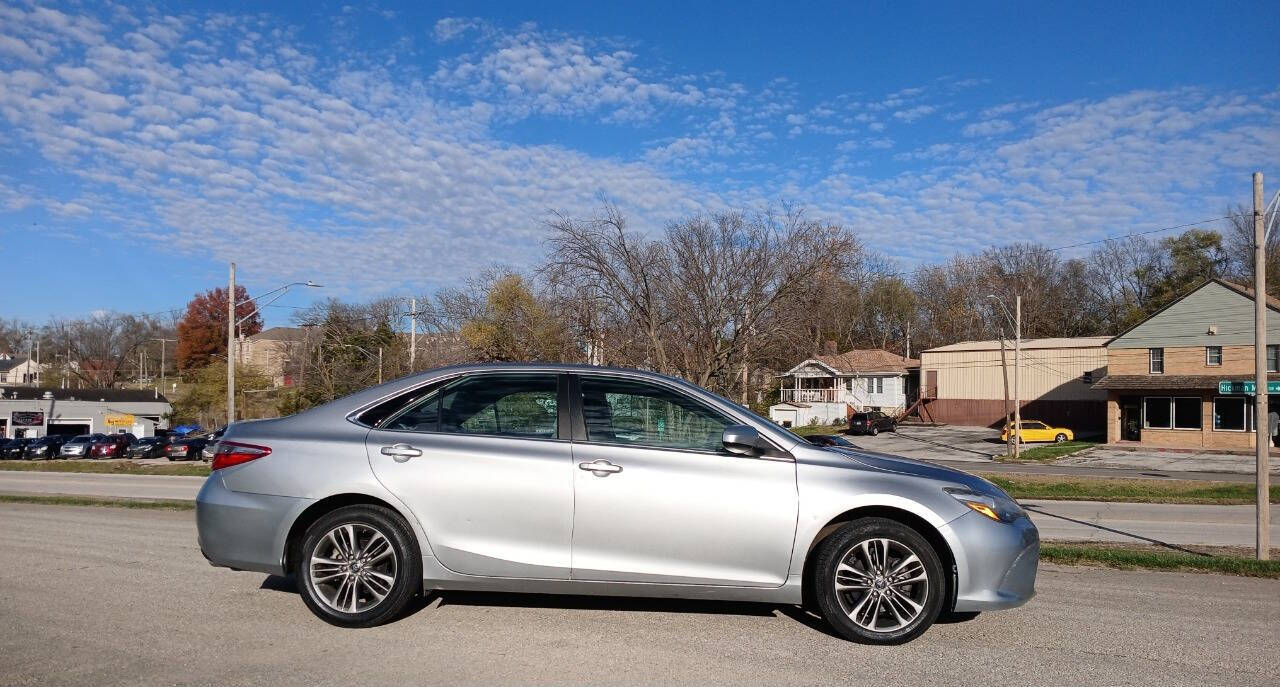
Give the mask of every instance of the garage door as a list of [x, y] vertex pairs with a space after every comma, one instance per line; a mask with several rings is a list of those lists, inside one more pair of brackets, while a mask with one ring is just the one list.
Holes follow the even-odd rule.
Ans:
[[51, 435], [70, 436], [76, 436], [90, 433], [90, 423], [86, 421], [82, 423], [78, 422], [52, 422], [47, 425], [47, 434]]

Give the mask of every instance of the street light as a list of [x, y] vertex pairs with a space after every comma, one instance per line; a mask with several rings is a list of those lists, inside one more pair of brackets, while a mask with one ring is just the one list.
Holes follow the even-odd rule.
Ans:
[[[299, 286], [318, 288], [323, 287], [309, 280], [305, 282], [293, 282], [237, 303], [235, 293], [235, 262], [230, 262], [229, 267], [228, 310], [227, 352], [227, 425], [235, 421], [235, 332], [238, 325], [287, 293], [292, 286]], [[252, 302], [272, 294], [277, 294], [265, 303], [256, 305], [253, 311], [237, 321], [236, 312], [238, 305]]]
[[985, 298], [994, 300], [998, 303], [1006, 316], [1012, 323], [1015, 334], [1014, 399], [1013, 444], [1012, 453], [1015, 459], [1020, 457], [1021, 432], [1020, 421], [1020, 387], [1019, 383], [1020, 373], [1020, 339], [1021, 299], [1020, 295], [1015, 296], [1015, 313], [1011, 315], [1005, 303], [994, 294], [988, 294]]

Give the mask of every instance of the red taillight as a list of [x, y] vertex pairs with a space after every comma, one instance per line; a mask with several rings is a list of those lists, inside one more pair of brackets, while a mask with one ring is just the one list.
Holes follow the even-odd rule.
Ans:
[[212, 470], [217, 470], [249, 462], [271, 454], [271, 449], [267, 447], [220, 440], [216, 446], [215, 453], [211, 465]]

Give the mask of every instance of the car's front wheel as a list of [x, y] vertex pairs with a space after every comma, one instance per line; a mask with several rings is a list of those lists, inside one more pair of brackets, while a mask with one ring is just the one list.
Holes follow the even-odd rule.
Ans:
[[875, 436], [878, 435], [879, 431], [878, 427], [872, 425], [869, 432], [871, 436]]
[[410, 528], [399, 515], [384, 507], [369, 505], [353, 505], [336, 510], [320, 518], [308, 528], [301, 549], [303, 554], [296, 573], [299, 591], [307, 605], [317, 616], [332, 624], [345, 627], [369, 627], [386, 623], [401, 614], [422, 585], [421, 562]]
[[882, 518], [867, 518], [844, 525], [820, 545], [814, 579], [816, 600], [823, 616], [841, 636], [857, 642], [873, 644], [898, 644], [914, 639], [934, 623], [946, 598], [945, 579], [939, 557], [927, 540], [913, 529], [896, 521]]
[[1055, 443], [1063, 443], [1067, 441], [1067, 437], [1064, 433], [1060, 433], [1055, 436]]

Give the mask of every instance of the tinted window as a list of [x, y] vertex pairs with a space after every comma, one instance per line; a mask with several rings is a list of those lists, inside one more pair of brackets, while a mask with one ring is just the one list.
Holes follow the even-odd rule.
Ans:
[[[438, 431], [460, 433], [553, 438], [557, 436], [558, 415], [557, 396], [557, 376], [553, 374], [532, 375], [478, 375], [461, 380], [439, 391], [438, 420]], [[425, 411], [430, 402], [422, 404]], [[427, 409], [426, 422], [430, 421]]]
[[440, 396], [437, 390], [429, 393], [423, 398], [413, 403], [401, 413], [394, 416], [383, 425], [386, 429], [392, 429], [414, 431], [438, 431], [439, 406]]
[[733, 421], [689, 397], [658, 385], [632, 380], [596, 378], [585, 376], [581, 378], [584, 420], [589, 441], [711, 451], [719, 451], [723, 448], [722, 432]]

